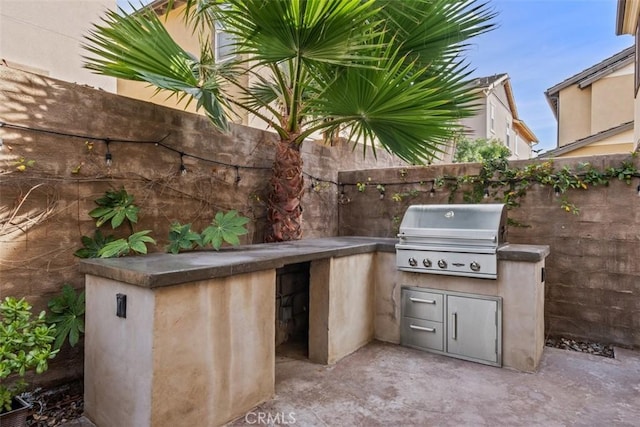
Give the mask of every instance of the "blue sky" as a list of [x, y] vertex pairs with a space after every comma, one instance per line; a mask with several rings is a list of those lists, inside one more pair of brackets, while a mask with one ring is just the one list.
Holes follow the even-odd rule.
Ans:
[[[474, 69], [473, 76], [478, 77], [502, 73], [509, 73], [520, 118], [533, 130], [540, 142], [536, 149], [550, 150], [556, 146], [556, 121], [544, 95], [545, 90], [633, 44], [632, 36], [616, 36], [615, 27], [617, 0], [488, 0], [499, 14], [496, 20], [498, 28], [473, 40], [467, 55], [469, 61]], [[119, 5], [126, 5], [128, 0], [118, 0]]]
[[492, 0], [491, 5], [500, 13], [496, 20], [499, 27], [493, 31], [475, 39], [467, 55], [474, 71], [473, 76], [478, 77], [506, 72], [510, 75], [519, 116], [533, 131], [540, 141], [536, 149], [548, 150], [556, 146], [557, 123], [544, 94], [545, 90], [633, 44], [632, 36], [616, 36], [615, 31], [617, 0]]

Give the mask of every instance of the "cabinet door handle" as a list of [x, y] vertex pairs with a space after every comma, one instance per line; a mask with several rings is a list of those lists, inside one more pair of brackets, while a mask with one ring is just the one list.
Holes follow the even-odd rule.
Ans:
[[455, 312], [452, 314], [453, 320], [453, 324], [452, 339], [457, 340], [457, 312]]
[[419, 303], [431, 304], [435, 304], [436, 302], [435, 300], [431, 300], [423, 299], [418, 298], [410, 297], [410, 301], [412, 302]]
[[411, 324], [410, 327], [411, 329], [428, 332], [435, 332], [435, 328], [431, 328], [418, 326], [414, 325]]

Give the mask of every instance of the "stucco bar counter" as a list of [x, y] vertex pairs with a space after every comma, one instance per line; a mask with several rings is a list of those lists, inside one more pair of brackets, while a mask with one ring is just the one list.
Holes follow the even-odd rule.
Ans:
[[98, 427], [199, 425], [215, 426], [224, 424], [275, 395], [275, 302], [276, 268], [309, 261], [309, 360], [331, 365], [374, 339], [400, 343], [400, 288], [406, 285], [501, 296], [503, 300], [503, 366], [526, 371], [535, 370], [543, 349], [544, 259], [548, 253], [547, 246], [506, 245], [499, 250], [499, 280], [474, 279], [399, 272], [395, 268], [395, 239], [359, 237], [335, 237], [230, 248], [219, 251], [198, 251], [175, 255], [162, 254], [99, 260], [83, 260], [79, 267], [86, 276], [85, 413]]

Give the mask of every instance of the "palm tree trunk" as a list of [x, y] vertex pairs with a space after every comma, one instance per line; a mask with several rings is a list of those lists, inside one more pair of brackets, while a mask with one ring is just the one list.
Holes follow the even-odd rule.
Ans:
[[285, 140], [278, 142], [274, 161], [273, 174], [270, 180], [271, 193], [267, 201], [269, 227], [266, 238], [266, 242], [274, 242], [298, 240], [302, 237], [302, 212], [301, 201], [304, 191], [304, 180], [302, 172], [303, 163], [300, 151], [300, 145]]

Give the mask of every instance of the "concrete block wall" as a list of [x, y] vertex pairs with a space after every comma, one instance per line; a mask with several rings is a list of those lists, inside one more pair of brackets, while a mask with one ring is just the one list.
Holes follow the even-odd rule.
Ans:
[[[527, 227], [509, 226], [508, 239], [509, 243], [550, 245], [551, 253], [546, 262], [545, 323], [547, 335], [568, 337], [640, 348], [640, 263], [637, 258], [640, 251], [640, 198], [637, 194], [638, 177], [629, 185], [614, 178], [608, 186], [593, 187], [586, 190], [571, 190], [565, 194], [581, 211], [576, 216], [560, 208], [560, 199], [549, 186], [534, 185], [522, 200], [521, 206], [509, 211], [509, 217]], [[430, 191], [433, 179], [444, 176], [474, 175], [479, 171], [479, 164], [454, 164], [433, 166], [340, 172], [339, 179], [345, 187], [344, 203], [339, 205], [340, 235], [362, 235], [392, 237], [396, 235], [399, 221], [410, 204], [442, 204], [448, 202], [449, 192], [445, 187]], [[567, 165], [575, 168], [581, 163], [588, 162], [602, 170], [620, 165], [622, 161], [631, 159], [629, 155], [611, 155], [557, 160], [553, 163], [557, 169]], [[381, 198], [376, 184], [384, 184], [386, 194]], [[393, 200], [393, 194], [409, 194], [414, 189], [414, 194]], [[453, 202], [462, 203], [462, 191], [459, 191]], [[368, 183], [362, 192], [355, 183]], [[528, 162], [513, 162], [511, 166], [523, 166]], [[636, 167], [640, 167], [640, 160], [634, 160]]]

